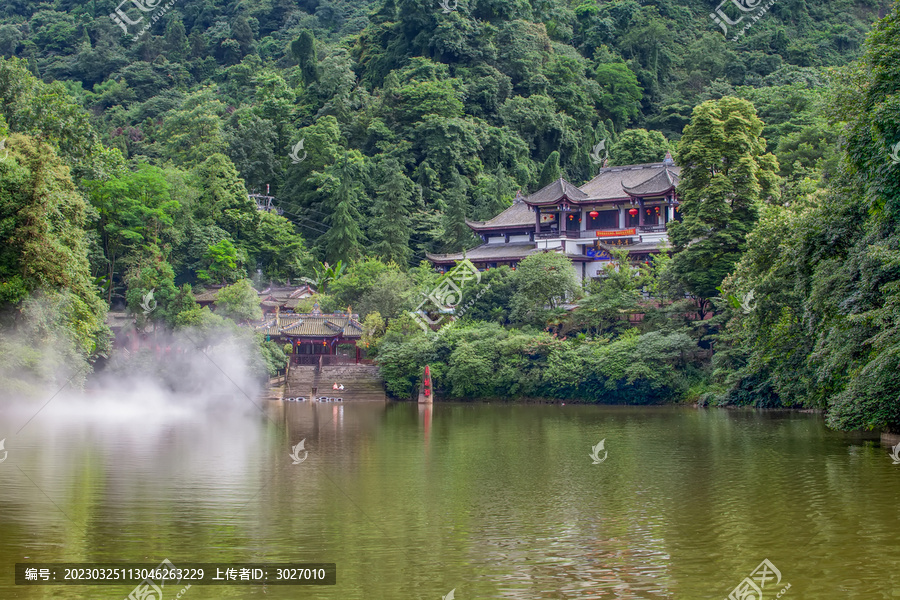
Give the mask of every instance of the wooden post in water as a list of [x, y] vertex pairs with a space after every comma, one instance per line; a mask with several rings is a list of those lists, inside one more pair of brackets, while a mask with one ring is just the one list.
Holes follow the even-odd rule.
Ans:
[[432, 384], [431, 380], [430, 369], [427, 364], [424, 369], [424, 373], [422, 385], [419, 392], [418, 403], [433, 404]]

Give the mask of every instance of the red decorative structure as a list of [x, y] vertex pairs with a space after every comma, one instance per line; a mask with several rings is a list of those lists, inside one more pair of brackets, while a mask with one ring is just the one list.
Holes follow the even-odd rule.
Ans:
[[596, 218], [599, 216], [599, 212], [597, 211], [592, 211], [588, 213], [591, 218]]
[[638, 212], [639, 212], [637, 208], [633, 208], [628, 211], [629, 213], [632, 217], [637, 216]]
[[432, 384], [431, 380], [430, 369], [428, 365], [426, 365], [424, 371], [422, 390], [419, 392], [418, 403], [433, 403], [432, 390]]

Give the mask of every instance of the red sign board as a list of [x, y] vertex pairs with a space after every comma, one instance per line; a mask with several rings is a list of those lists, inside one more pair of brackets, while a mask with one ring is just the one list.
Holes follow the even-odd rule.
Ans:
[[632, 229], [619, 230], [611, 231], [596, 231], [596, 237], [612, 237], [627, 236], [636, 235], [636, 229], [632, 228]]

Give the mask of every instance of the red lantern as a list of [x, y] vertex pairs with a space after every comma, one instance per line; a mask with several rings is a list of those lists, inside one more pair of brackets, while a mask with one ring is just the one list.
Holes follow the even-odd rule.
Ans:
[[573, 220], [574, 216], [573, 215], [569, 215], [568, 218], [569, 220]]
[[597, 211], [592, 211], [588, 213], [591, 218], [596, 218], [599, 216], [599, 212]]
[[631, 216], [633, 217], [637, 215], [638, 213], [638, 209], [634, 208], [633, 208], [628, 211]]
[[656, 214], [659, 215], [660, 213], [660, 207], [658, 206], [656, 206], [655, 209]]

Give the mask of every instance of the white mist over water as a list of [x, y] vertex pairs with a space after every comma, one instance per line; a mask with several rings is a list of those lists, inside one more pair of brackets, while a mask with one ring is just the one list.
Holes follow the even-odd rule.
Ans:
[[[108, 479], [110, 497], [122, 499], [142, 495], [163, 501], [177, 489], [201, 489], [208, 502], [235, 503], [242, 488], [257, 489], [256, 467], [269, 451], [261, 438], [266, 435], [267, 404], [259, 399], [262, 384], [251, 372], [248, 345], [229, 339], [201, 350], [172, 338], [167, 340], [158, 356], [150, 352], [114, 355], [107, 368], [89, 378], [85, 390], [50, 388], [37, 398], [16, 397], [0, 399], [0, 439], [4, 439], [8, 458], [0, 466], [4, 486], [9, 495], [24, 494], [33, 483], [54, 502], [64, 503], [78, 474], [103, 472]], [[41, 510], [50, 514], [58, 512], [49, 502]]]

